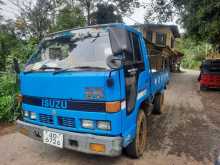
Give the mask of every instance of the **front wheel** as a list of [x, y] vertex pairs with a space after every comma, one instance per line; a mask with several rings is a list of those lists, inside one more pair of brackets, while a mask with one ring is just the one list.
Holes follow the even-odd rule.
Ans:
[[134, 140], [126, 147], [126, 152], [130, 157], [134, 158], [138, 158], [143, 155], [145, 148], [147, 140], [147, 118], [143, 110], [140, 110], [139, 115], [138, 113], [137, 121], [136, 136]]

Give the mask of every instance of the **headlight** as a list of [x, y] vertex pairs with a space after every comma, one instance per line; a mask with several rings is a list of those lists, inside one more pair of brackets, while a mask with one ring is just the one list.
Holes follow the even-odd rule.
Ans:
[[111, 123], [108, 121], [98, 121], [97, 124], [97, 128], [103, 130], [111, 130]]
[[36, 120], [37, 116], [35, 112], [31, 112], [30, 115], [30, 119], [35, 120]]
[[83, 128], [90, 129], [94, 129], [94, 125], [95, 127], [94, 122], [95, 121], [89, 120], [81, 120], [81, 125]]
[[24, 115], [25, 117], [29, 117], [29, 112], [28, 111], [24, 111]]

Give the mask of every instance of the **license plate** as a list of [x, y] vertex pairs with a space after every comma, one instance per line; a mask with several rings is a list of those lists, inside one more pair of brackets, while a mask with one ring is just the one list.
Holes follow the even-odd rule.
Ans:
[[63, 134], [58, 133], [45, 130], [43, 132], [43, 143], [49, 144], [60, 148], [63, 148]]

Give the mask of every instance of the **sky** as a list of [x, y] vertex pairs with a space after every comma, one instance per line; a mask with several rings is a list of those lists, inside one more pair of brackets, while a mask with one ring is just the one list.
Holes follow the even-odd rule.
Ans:
[[126, 24], [131, 25], [136, 23], [136, 22], [140, 23], [144, 23], [144, 21], [145, 9], [143, 8], [137, 8], [139, 9], [135, 9], [133, 14], [132, 15], [128, 17], [124, 17], [123, 19]]
[[[1, 0], [3, 1], [5, 5], [1, 6], [2, 10], [0, 11], [1, 15], [2, 15], [6, 18], [4, 19], [14, 19], [17, 17], [15, 16], [19, 14], [19, 12], [18, 8], [9, 1], [7, 0]], [[11, 0], [12, 2], [15, 0]]]

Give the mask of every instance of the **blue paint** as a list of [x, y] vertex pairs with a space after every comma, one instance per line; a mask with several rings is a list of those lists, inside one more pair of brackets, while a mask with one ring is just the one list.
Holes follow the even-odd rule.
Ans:
[[47, 108], [64, 109], [67, 109], [67, 100], [61, 100], [47, 99], [42, 99], [42, 103], [41, 106]]
[[[107, 136], [123, 136], [123, 146], [125, 147], [135, 138], [137, 115], [139, 111], [141, 103], [144, 101], [151, 101], [155, 94], [159, 93], [164, 91], [166, 85], [170, 78], [169, 71], [167, 70], [155, 73], [151, 72], [147, 49], [146, 48], [142, 34], [133, 28], [122, 24], [112, 24], [113, 27], [125, 29], [138, 35], [141, 49], [142, 56], [144, 63], [144, 70], [139, 74], [137, 82], [137, 89], [138, 93], [144, 92], [136, 102], [134, 109], [130, 114], [127, 113], [126, 108], [116, 113], [90, 112], [82, 111], [66, 110], [67, 103], [57, 100], [51, 100], [47, 98], [69, 99], [76, 100], [86, 100], [91, 99], [90, 101], [103, 102], [126, 101], [125, 77], [123, 68], [112, 72], [111, 75], [115, 85], [109, 88], [106, 82], [109, 77], [110, 71], [83, 71], [65, 72], [61, 74], [54, 74], [51, 72], [39, 72], [26, 74], [22, 73], [20, 75], [20, 84], [21, 94], [24, 95], [45, 98], [42, 102], [42, 107], [22, 103], [22, 108], [25, 110], [35, 112], [37, 113], [37, 120], [31, 120], [24, 117], [24, 121], [34, 124], [69, 131], [73, 132], [88, 133]], [[81, 127], [81, 119], [95, 120], [94, 121], [102, 120], [111, 122], [112, 129], [109, 131], [94, 129], [85, 129]], [[58, 117], [64, 117], [73, 118], [75, 122], [75, 127], [73, 128], [61, 126], [58, 121]], [[101, 93], [102, 97], [87, 97], [88, 89], [102, 89]], [[53, 124], [43, 123], [40, 120], [40, 114], [52, 116], [53, 120]], [[71, 35], [70, 32], [64, 32], [55, 35], [59, 36], [67, 36]]]

